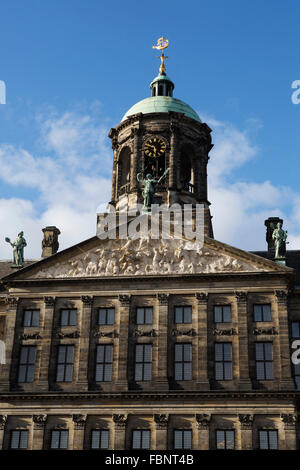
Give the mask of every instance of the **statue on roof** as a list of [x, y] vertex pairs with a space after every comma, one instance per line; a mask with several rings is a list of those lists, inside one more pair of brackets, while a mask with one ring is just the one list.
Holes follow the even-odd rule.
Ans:
[[6, 242], [10, 244], [13, 248], [13, 263], [12, 267], [17, 268], [23, 268], [24, 266], [24, 249], [27, 245], [25, 238], [23, 237], [24, 233], [22, 230], [18, 235], [15, 241], [13, 243], [7, 236], [5, 239]]
[[156, 189], [156, 185], [160, 183], [162, 179], [166, 176], [170, 169], [171, 168], [167, 168], [163, 175], [158, 179], [152, 177], [152, 174], [148, 173], [145, 179], [143, 178], [141, 173], [137, 173], [137, 181], [143, 184], [143, 189], [142, 194], [144, 201], [144, 207], [143, 209], [147, 211], [151, 210], [151, 206], [154, 202], [154, 197]]
[[275, 228], [272, 234], [272, 239], [274, 240], [275, 248], [275, 259], [284, 259], [286, 255], [286, 244], [289, 242], [286, 242], [287, 238], [287, 231], [282, 230], [282, 222], [278, 222], [277, 224], [277, 228]]

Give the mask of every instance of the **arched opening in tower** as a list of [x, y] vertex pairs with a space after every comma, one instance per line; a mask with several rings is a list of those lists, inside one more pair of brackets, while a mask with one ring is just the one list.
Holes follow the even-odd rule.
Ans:
[[124, 187], [128, 184], [130, 183], [130, 168], [131, 152], [129, 147], [124, 147], [121, 151], [119, 157], [119, 162], [118, 166], [119, 170], [119, 185], [120, 189]]
[[194, 175], [194, 150], [192, 144], [187, 144], [182, 147], [180, 157], [180, 175], [182, 188], [185, 190], [194, 193], [194, 184], [195, 180]]

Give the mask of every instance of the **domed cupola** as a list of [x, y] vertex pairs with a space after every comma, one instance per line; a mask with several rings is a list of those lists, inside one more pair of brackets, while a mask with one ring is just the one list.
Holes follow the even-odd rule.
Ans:
[[[133, 105], [125, 114], [120, 124], [111, 130], [109, 134], [114, 152], [112, 192], [111, 202], [118, 211], [129, 210], [139, 203], [143, 204], [142, 188], [139, 182], [141, 178], [149, 175], [160, 182], [156, 184], [155, 203], [172, 205], [174, 203], [194, 205], [198, 203], [203, 203], [208, 210], [209, 204], [207, 197], [207, 163], [209, 158], [208, 153], [212, 147], [210, 134], [211, 130], [206, 124], [202, 123], [197, 113], [186, 103], [173, 97], [174, 83], [166, 74], [165, 63], [166, 57], [163, 52], [160, 56], [161, 62], [158, 76], [150, 84], [151, 96]], [[168, 46], [168, 41], [164, 38], [160, 38], [155, 48], [162, 50]], [[209, 219], [208, 228], [210, 225], [210, 215]]]

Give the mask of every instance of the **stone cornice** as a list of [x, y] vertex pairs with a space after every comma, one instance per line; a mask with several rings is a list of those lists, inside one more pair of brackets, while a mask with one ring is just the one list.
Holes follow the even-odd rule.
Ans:
[[63, 392], [27, 393], [23, 391], [22, 392], [0, 393], [0, 400], [11, 401], [27, 401], [50, 400], [56, 401], [63, 400], [69, 400], [73, 403], [74, 399], [81, 400], [111, 400], [115, 399], [120, 400], [128, 399], [129, 400], [141, 400], [150, 399], [154, 401], [167, 400], [175, 400], [189, 399], [193, 400], [197, 399], [200, 405], [203, 398], [203, 403], [209, 399], [214, 400], [219, 400], [242, 399], [249, 400], [264, 399], [285, 400], [289, 399], [293, 401], [295, 400], [300, 402], [300, 391], [210, 391], [180, 391], [152, 392], [136, 391], [103, 393], [95, 392]]

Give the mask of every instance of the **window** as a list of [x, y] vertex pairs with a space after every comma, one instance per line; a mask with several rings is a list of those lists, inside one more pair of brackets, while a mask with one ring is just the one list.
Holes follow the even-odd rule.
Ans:
[[254, 321], [257, 322], [266, 322], [271, 321], [271, 308], [270, 304], [263, 304], [259, 305], [254, 305]]
[[176, 343], [175, 346], [175, 380], [179, 381], [186, 380], [192, 380], [192, 345], [189, 343]]
[[192, 449], [192, 431], [190, 430], [174, 430], [174, 449]]
[[101, 325], [113, 325], [114, 323], [115, 309], [113, 308], [99, 308], [98, 315], [98, 324]]
[[226, 343], [215, 343], [215, 376], [216, 380], [232, 380], [232, 344], [228, 342]]
[[256, 344], [256, 372], [257, 380], [273, 380], [273, 363], [272, 342], [260, 342]]
[[133, 430], [132, 439], [132, 448], [135, 449], [150, 449], [150, 430]]
[[180, 307], [175, 307], [175, 323], [179, 323], [177, 324], [184, 323], [191, 323], [192, 321], [192, 307], [190, 306], [178, 306]]
[[152, 344], [136, 344], [135, 369], [135, 381], [150, 381], [152, 374]]
[[28, 443], [28, 430], [12, 430], [11, 433], [11, 439], [10, 448], [13, 449], [27, 449]]
[[73, 374], [74, 352], [74, 345], [69, 345], [67, 346], [59, 346], [58, 349], [57, 373], [56, 378], [56, 382], [71, 382], [73, 378]]
[[96, 381], [104, 382], [112, 380], [112, 372], [113, 350], [113, 345], [106, 344], [97, 346], [96, 367]]
[[62, 309], [61, 312], [60, 326], [75, 326], [77, 323], [77, 309]]
[[292, 338], [300, 338], [300, 322], [292, 322]]
[[68, 430], [52, 430], [51, 441], [51, 449], [67, 449], [68, 447]]
[[39, 326], [40, 310], [26, 310], [28, 309], [24, 310], [23, 326], [26, 327], [35, 327]]
[[18, 376], [18, 383], [24, 383], [33, 382], [34, 380], [35, 361], [36, 357], [36, 346], [21, 346], [20, 356]]
[[262, 450], [276, 450], [278, 447], [278, 441], [277, 430], [260, 430], [259, 433], [259, 448]]
[[216, 448], [220, 450], [234, 450], [235, 446], [235, 435], [234, 430], [216, 430]]
[[216, 323], [231, 322], [231, 306], [229, 305], [215, 305], [214, 308], [214, 322]]
[[152, 316], [153, 308], [151, 307], [139, 307], [137, 308], [137, 312], [136, 323], [139, 324], [152, 324]]
[[93, 449], [108, 449], [109, 445], [109, 430], [92, 430], [91, 447]]

